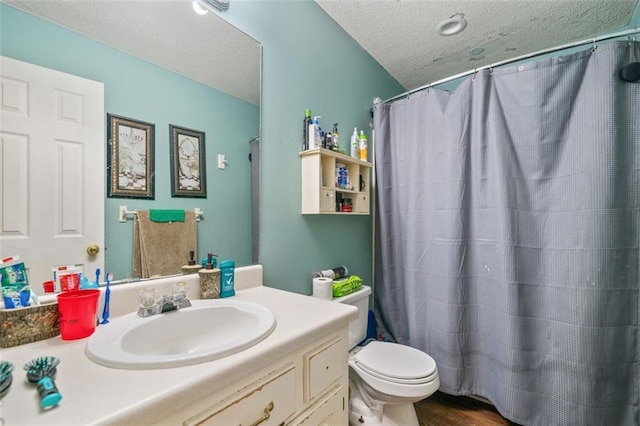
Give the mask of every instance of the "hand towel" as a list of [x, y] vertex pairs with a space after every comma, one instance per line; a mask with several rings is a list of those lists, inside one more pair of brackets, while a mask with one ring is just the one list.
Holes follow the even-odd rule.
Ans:
[[188, 263], [190, 250], [197, 253], [197, 234], [195, 213], [191, 211], [184, 212], [185, 216], [184, 222], [175, 221], [171, 222], [155, 222], [150, 219], [150, 211], [139, 210], [134, 221], [133, 234], [133, 276], [139, 278], [148, 278], [154, 276], [163, 276], [183, 273], [181, 267]]

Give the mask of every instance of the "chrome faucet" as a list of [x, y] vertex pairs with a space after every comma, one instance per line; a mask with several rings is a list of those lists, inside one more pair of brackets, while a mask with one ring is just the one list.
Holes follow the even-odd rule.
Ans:
[[141, 317], [147, 317], [155, 315], [185, 308], [193, 306], [187, 297], [187, 288], [186, 283], [181, 282], [175, 284], [171, 295], [165, 294], [158, 298], [155, 297], [155, 288], [146, 288], [141, 291], [139, 296], [140, 306], [137, 314]]

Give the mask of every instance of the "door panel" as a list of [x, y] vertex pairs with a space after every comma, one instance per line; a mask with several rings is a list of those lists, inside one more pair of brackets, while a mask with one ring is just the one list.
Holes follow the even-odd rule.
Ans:
[[[104, 87], [101, 83], [37, 66], [5, 57], [0, 57], [0, 175], [2, 179], [0, 183], [0, 257], [19, 255], [27, 267], [32, 289], [41, 294], [43, 281], [50, 279], [52, 265], [73, 264], [82, 265], [85, 275], [93, 278], [96, 268], [104, 268], [105, 125], [104, 120]], [[92, 244], [99, 245], [100, 251], [96, 256], [89, 256], [85, 249]]]

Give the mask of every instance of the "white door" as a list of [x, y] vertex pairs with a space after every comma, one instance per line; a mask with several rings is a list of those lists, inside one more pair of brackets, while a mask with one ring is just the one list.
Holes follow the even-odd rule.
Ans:
[[[53, 265], [77, 264], [82, 266], [89, 279], [94, 279], [96, 268], [104, 269], [105, 122], [104, 113], [104, 87], [101, 83], [1, 56], [0, 58], [0, 258], [18, 255], [27, 266], [31, 289], [42, 294], [42, 282], [51, 279]], [[98, 254], [90, 255], [86, 249], [93, 244], [99, 248]]]

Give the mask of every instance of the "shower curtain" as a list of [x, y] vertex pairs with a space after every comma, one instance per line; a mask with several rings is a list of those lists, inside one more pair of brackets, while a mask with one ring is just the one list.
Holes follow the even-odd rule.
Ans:
[[430, 89], [392, 103], [375, 105], [374, 114], [377, 199], [375, 282], [376, 309], [386, 328], [397, 341], [424, 350], [436, 360], [441, 382], [440, 390], [453, 395], [476, 394], [489, 399], [504, 417], [524, 425], [640, 425], [640, 255], [640, 82], [628, 83], [618, 79], [619, 69], [640, 57], [640, 46], [631, 42], [614, 42], [584, 51], [507, 68], [482, 71], [464, 81], [454, 93]]

